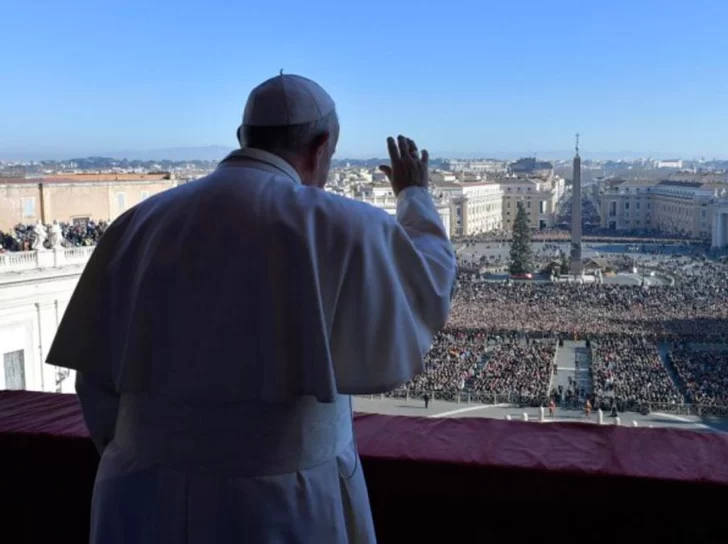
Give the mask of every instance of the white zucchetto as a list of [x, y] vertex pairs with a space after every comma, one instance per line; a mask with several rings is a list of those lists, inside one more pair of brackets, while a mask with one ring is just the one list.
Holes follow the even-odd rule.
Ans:
[[262, 126], [266, 127], [295, 125], [315, 122], [324, 118], [334, 111], [335, 103], [329, 94], [319, 85], [313, 81], [302, 76], [285, 74], [281, 74], [264, 82], [252, 90], [248, 98], [244, 112], [242, 125], [251, 126]]

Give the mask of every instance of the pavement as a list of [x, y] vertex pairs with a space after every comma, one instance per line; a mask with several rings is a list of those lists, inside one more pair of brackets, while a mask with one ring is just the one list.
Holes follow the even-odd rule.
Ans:
[[557, 348], [556, 361], [558, 372], [552, 375], [551, 384], [548, 391], [550, 391], [562, 385], [565, 392], [568, 388], [568, 381], [569, 377], [576, 382], [579, 387], [584, 389], [588, 395], [592, 392], [591, 360], [590, 351], [586, 347], [585, 341], [570, 341], [566, 340], [563, 346]]
[[[641, 251], [643, 245], [646, 251], [656, 250], [661, 247], [656, 244], [646, 244], [645, 245], [591, 242], [583, 246], [582, 254], [584, 259], [597, 258], [606, 258], [624, 255], [630, 255], [635, 259], [639, 269], [648, 264], [656, 265], [663, 261], [669, 261], [677, 255], [685, 255], [690, 254], [690, 248], [684, 248], [677, 246], [667, 246], [662, 249], [663, 254], [654, 254]], [[478, 242], [473, 245], [458, 247], [458, 255], [467, 258], [476, 258], [482, 256], [500, 256], [505, 264], [509, 261], [510, 243]], [[662, 285], [668, 283], [668, 279], [660, 277], [643, 276], [639, 273], [620, 273], [615, 276], [604, 276], [604, 284], [640, 285], [644, 281], [646, 285]], [[554, 257], [558, 256], [558, 250], [546, 250], [547, 243], [541, 242], [531, 242], [534, 252], [543, 251], [545, 255], [552, 253]], [[567, 254], [570, 252], [570, 242], [548, 242], [549, 247], [555, 246]], [[508, 274], [492, 274], [487, 278], [492, 281], [504, 281], [508, 278]], [[549, 278], [534, 278], [535, 283], [549, 282]], [[640, 247], [640, 251], [633, 251], [634, 246]]]
[[[423, 400], [407, 400], [403, 398], [380, 397], [376, 395], [372, 397], [355, 397], [353, 401], [354, 410], [359, 412], [434, 418], [483, 418], [506, 419], [507, 415], [514, 419], [523, 419], [523, 413], [528, 416], [529, 421], [539, 422], [540, 408], [522, 408], [501, 404], [494, 405], [458, 403], [434, 400], [429, 403], [429, 407], [425, 408]], [[637, 427], [660, 427], [728, 433], [728, 420], [719, 418], [693, 416], [656, 412], [646, 415], [630, 412], [620, 413], [620, 425], [632, 427], [636, 421]], [[554, 417], [549, 417], [547, 410], [544, 423], [559, 422], [573, 422], [598, 424], [598, 414], [594, 411], [588, 419], [581, 411], [557, 409]], [[605, 412], [603, 419], [605, 425], [614, 425], [616, 421]]]
[[[631, 255], [636, 258], [651, 261], [671, 260], [677, 255], [689, 255], [693, 249], [677, 246], [667, 246], [663, 248], [658, 244], [635, 244], [604, 242], [589, 242], [583, 244], [582, 255], [584, 259], [615, 256], [626, 254]], [[496, 256], [500, 255], [507, 261], [509, 257], [510, 243], [484, 242], [479, 242], [472, 245], [459, 248], [459, 254], [465, 257], [487, 255]], [[558, 241], [556, 242], [532, 242], [533, 251], [547, 251], [545, 246], [556, 247], [569, 255], [570, 249], [570, 241]], [[661, 249], [662, 254], [652, 254], [648, 251]], [[548, 252], [558, 257], [558, 250]], [[639, 247], [640, 251], [633, 251], [634, 246]], [[646, 252], [641, 252], [643, 246]]]

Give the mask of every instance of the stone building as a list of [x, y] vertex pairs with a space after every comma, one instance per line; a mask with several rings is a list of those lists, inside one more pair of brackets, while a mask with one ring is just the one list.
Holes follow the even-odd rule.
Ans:
[[156, 173], [152, 174], [72, 174], [35, 178], [0, 178], [0, 230], [8, 230], [20, 223], [35, 223], [39, 220], [45, 224], [51, 224], [54, 220], [65, 222], [84, 220], [113, 220], [125, 211], [150, 196], [176, 186], [178, 182], [168, 173]]

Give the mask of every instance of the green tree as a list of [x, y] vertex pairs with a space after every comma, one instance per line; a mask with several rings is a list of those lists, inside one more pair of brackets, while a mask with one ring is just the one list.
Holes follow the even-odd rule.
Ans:
[[517, 204], [517, 214], [514, 222], [513, 235], [510, 252], [510, 266], [509, 270], [511, 274], [516, 275], [531, 273], [533, 269], [533, 262], [531, 242], [531, 232], [525, 208], [520, 200]]

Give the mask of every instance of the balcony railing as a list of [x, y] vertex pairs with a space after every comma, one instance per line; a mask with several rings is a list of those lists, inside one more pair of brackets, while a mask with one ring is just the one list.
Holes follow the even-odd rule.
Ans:
[[28, 270], [59, 267], [70, 265], [85, 264], [89, 259], [95, 248], [94, 246], [86, 246], [82, 247], [60, 248], [50, 250], [15, 252], [7, 252], [0, 254], [0, 274], [12, 272], [20, 272]]
[[[589, 514], [567, 517], [571, 532], [593, 535], [595, 527], [611, 527], [610, 533], [589, 541], [612, 542], [616, 533], [636, 542], [724, 541], [728, 523], [725, 516], [703, 516], [697, 524], [694, 516], [678, 515], [685, 505], [674, 497], [688, 497], [695, 512], [710, 512], [728, 489], [725, 435], [669, 429], [632, 428], [564, 423], [538, 424], [475, 418], [453, 420], [364, 414], [355, 416], [354, 428], [379, 542], [419, 542], [441, 533], [451, 542], [483, 541], [511, 534], [517, 526], [519, 541], [541, 541], [560, 513], [549, 506], [570, 503], [577, 514], [589, 507]], [[77, 399], [71, 395], [2, 391], [0, 395], [0, 444], [4, 458], [0, 466], [0, 504], [7, 519], [20, 520], [42, 519], [43, 523], [22, 523], [23, 542], [88, 542], [89, 513], [99, 456], [86, 432]], [[488, 512], [487, 524], [480, 517], [470, 512]]]

